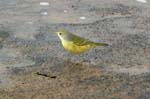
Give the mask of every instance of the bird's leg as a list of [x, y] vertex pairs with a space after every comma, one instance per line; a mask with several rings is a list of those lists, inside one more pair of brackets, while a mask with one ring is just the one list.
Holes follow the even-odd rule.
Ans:
[[86, 57], [87, 57], [87, 54], [84, 53], [84, 54], [79, 55], [80, 59], [79, 57], [80, 61], [79, 60], [80, 64], [85, 65], [85, 64], [89, 64], [89, 62]]
[[65, 56], [65, 61], [68, 63], [70, 63], [73, 55], [69, 53], [68, 52], [66, 58]]
[[85, 60], [82, 54], [81, 54], [76, 57], [77, 59], [77, 63], [82, 64]]

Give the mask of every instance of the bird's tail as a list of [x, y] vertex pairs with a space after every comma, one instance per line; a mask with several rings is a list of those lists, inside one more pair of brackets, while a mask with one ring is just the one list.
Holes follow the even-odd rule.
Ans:
[[106, 43], [94, 43], [98, 46], [108, 46], [108, 44]]

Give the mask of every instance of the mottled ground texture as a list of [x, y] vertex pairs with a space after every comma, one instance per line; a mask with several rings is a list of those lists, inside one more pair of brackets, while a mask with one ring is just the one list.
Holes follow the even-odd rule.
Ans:
[[[150, 99], [150, 2], [149, 0], [145, 3], [138, 2], [135, 0], [46, 0], [50, 5], [40, 5], [41, 0], [0, 0], [0, 99]], [[97, 42], [104, 42], [110, 45], [107, 47], [98, 47], [80, 55], [71, 55], [62, 48], [60, 41], [55, 32], [61, 28], [65, 28], [78, 35]]]

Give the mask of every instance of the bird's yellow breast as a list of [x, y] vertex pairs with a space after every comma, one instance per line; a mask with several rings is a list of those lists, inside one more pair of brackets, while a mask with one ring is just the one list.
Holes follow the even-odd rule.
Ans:
[[70, 41], [62, 40], [62, 44], [65, 49], [70, 52], [74, 54], [79, 54], [84, 52], [90, 49], [92, 47], [89, 45], [79, 46]]

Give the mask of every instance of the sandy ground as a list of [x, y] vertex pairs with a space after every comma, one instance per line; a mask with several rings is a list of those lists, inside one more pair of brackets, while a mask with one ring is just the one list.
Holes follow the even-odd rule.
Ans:
[[[1, 0], [0, 3], [0, 73], [0, 99], [149, 99], [150, 95], [150, 13], [150, 2], [149, 0], [145, 3], [138, 2], [135, 0], [45, 0], [50, 4], [43, 5], [41, 0]], [[61, 45], [60, 41], [55, 32], [61, 28], [65, 28], [78, 35], [97, 42], [104, 42], [110, 45], [107, 47], [98, 47], [80, 55], [72, 55], [64, 50]]]

